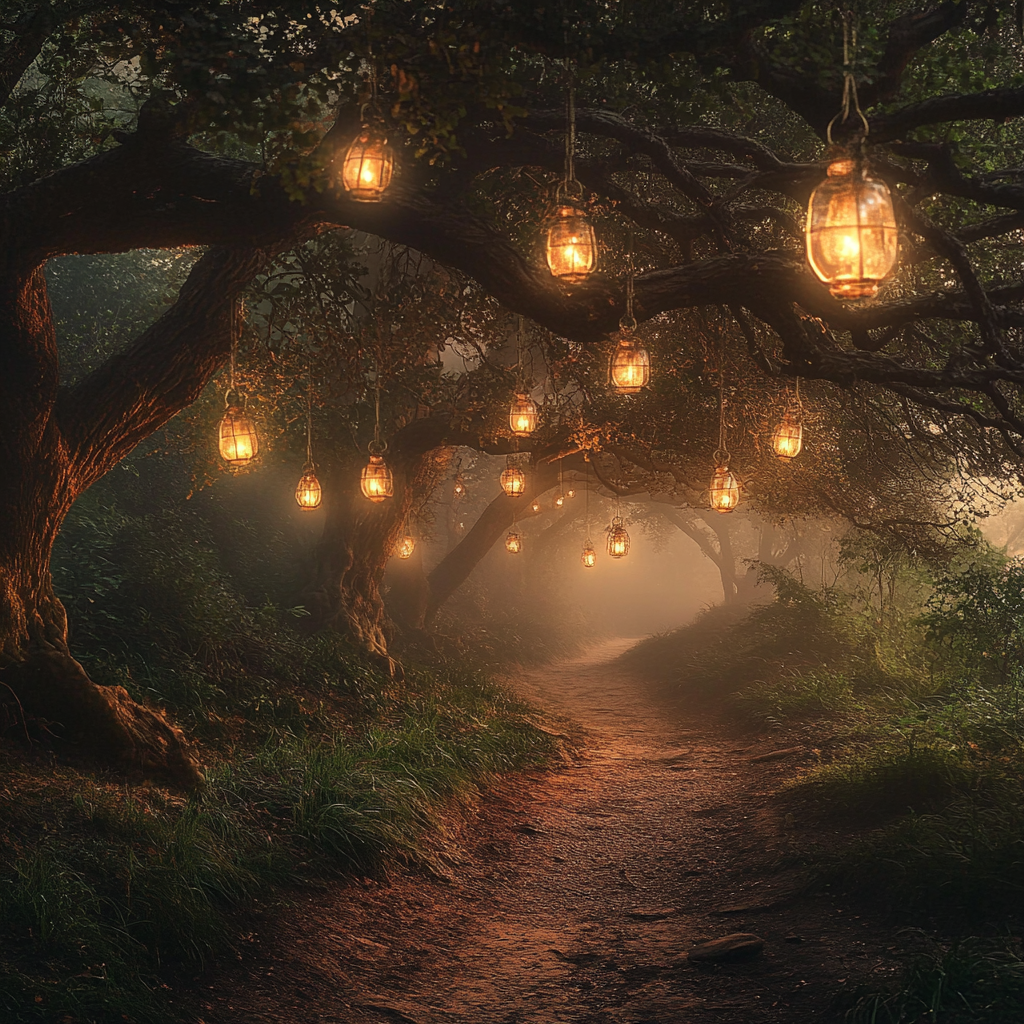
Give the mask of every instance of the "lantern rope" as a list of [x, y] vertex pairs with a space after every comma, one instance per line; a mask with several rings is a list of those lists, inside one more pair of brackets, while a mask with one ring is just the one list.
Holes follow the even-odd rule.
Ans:
[[857, 37], [856, 23], [852, 12], [848, 10], [842, 12], [843, 36], [843, 56], [844, 78], [842, 104], [841, 110], [829, 123], [827, 130], [827, 142], [832, 145], [832, 127], [838, 121], [843, 124], [850, 118], [851, 110], [855, 112], [863, 127], [863, 136], [867, 136], [869, 129], [868, 121], [860, 106], [854, 72]]
[[724, 334], [719, 330], [719, 437], [718, 448], [715, 454], [716, 461], [727, 465], [729, 458], [729, 454], [726, 448], [726, 431], [724, 385], [725, 378], [724, 343]]
[[235, 391], [236, 357], [240, 331], [239, 322], [239, 307], [241, 300], [236, 297], [232, 302], [229, 315], [230, 353], [229, 358], [229, 391]]
[[307, 463], [312, 465], [311, 419], [312, 415], [311, 411], [312, 407], [312, 377], [311, 364], [307, 368]]
[[630, 330], [636, 330], [636, 321], [634, 315], [634, 278], [635, 272], [633, 251], [634, 247], [634, 231], [630, 226], [627, 259], [626, 302], [626, 316], [620, 323], [620, 327]]
[[578, 186], [575, 176], [576, 115], [574, 81], [574, 77], [568, 55], [565, 59], [565, 67], [567, 79], [567, 93], [566, 106], [567, 126], [565, 148], [565, 178], [561, 188], [566, 196], [576, 195], [577, 189], [573, 186]]

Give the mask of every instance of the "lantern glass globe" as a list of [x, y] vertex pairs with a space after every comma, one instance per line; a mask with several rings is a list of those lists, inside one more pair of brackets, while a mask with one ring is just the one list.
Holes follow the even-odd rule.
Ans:
[[802, 449], [803, 437], [803, 426], [797, 414], [792, 411], [788, 411], [773, 433], [772, 438], [772, 447], [774, 455], [782, 461], [789, 461], [799, 455]]
[[625, 557], [629, 553], [630, 539], [628, 533], [625, 528], [621, 517], [615, 516], [612, 520], [608, 534], [607, 551], [610, 557], [617, 558]]
[[406, 535], [401, 538], [396, 547], [395, 553], [399, 559], [408, 559], [414, 552], [416, 545], [415, 538], [409, 535]]
[[377, 503], [381, 502], [393, 496], [394, 487], [392, 471], [387, 467], [382, 456], [378, 454], [371, 454], [369, 461], [362, 471], [361, 478], [361, 488], [363, 495], [371, 501]]
[[308, 462], [303, 470], [295, 492], [295, 499], [300, 509], [307, 510], [314, 510], [322, 504], [322, 488], [315, 472], [315, 467]]
[[513, 529], [508, 534], [506, 538], [505, 545], [508, 552], [512, 554], [517, 554], [521, 552], [522, 546], [522, 541], [520, 535]]
[[526, 436], [532, 433], [536, 428], [538, 416], [538, 412], [536, 404], [528, 395], [520, 393], [513, 400], [510, 407], [509, 418], [510, 429], [516, 436]]
[[898, 254], [898, 234], [890, 190], [884, 182], [871, 176], [862, 160], [841, 156], [830, 163], [826, 180], [815, 189], [810, 198], [806, 226], [806, 246], [809, 265], [819, 279], [830, 286], [831, 294], [836, 298], [853, 300], [871, 298], [877, 294], [879, 283], [893, 270]]
[[590, 539], [586, 539], [581, 555], [581, 563], [586, 568], [591, 568], [596, 566], [596, 552]]
[[616, 345], [611, 357], [609, 373], [610, 382], [613, 392], [622, 395], [635, 395], [650, 383], [650, 360], [648, 351], [637, 340], [631, 330], [624, 328], [618, 334]]
[[228, 392], [226, 409], [218, 427], [218, 443], [220, 456], [230, 465], [239, 467], [249, 464], [259, 452], [259, 442], [254, 423], [246, 410], [244, 401], [233, 390]]
[[546, 245], [547, 263], [552, 276], [567, 284], [577, 284], [583, 282], [597, 267], [597, 246], [594, 228], [583, 211], [573, 203], [560, 203], [548, 221]]
[[522, 470], [517, 466], [509, 464], [500, 476], [500, 484], [506, 496], [513, 497], [521, 496], [525, 490], [525, 476]]
[[370, 127], [364, 127], [348, 148], [342, 160], [341, 175], [342, 184], [349, 196], [357, 201], [366, 202], [380, 201], [391, 182], [394, 170], [394, 152], [383, 133]]
[[715, 469], [709, 489], [709, 499], [712, 509], [722, 513], [732, 512], [738, 506], [740, 497], [739, 484], [735, 477], [729, 470], [727, 464], [722, 464]]

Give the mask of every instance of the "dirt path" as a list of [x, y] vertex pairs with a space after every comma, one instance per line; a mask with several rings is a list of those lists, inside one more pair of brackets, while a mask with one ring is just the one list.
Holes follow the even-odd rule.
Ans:
[[[525, 695], [584, 724], [590, 740], [581, 758], [561, 771], [519, 777], [483, 801], [460, 838], [464, 858], [451, 882], [415, 875], [385, 885], [366, 882], [309, 897], [255, 941], [253, 953], [210, 983], [200, 1017], [205, 1024], [414, 1022], [420, 1024], [516, 1024], [520, 1022], [675, 1024], [840, 1021], [842, 1015], [829, 1008], [836, 993], [866, 980], [881, 982], [893, 968], [886, 931], [826, 898], [794, 895], [795, 878], [771, 867], [787, 852], [789, 827], [775, 809], [773, 793], [799, 753], [784, 759], [753, 760], [779, 744], [736, 737], [704, 716], [686, 720], [651, 701], [643, 686], [607, 662], [629, 643], [623, 640], [593, 658], [534, 673], [519, 683]], [[748, 963], [695, 967], [684, 956], [696, 939], [749, 931], [765, 939], [765, 953]]]

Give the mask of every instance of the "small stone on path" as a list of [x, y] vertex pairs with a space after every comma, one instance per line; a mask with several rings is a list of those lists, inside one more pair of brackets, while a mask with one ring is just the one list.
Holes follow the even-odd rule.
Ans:
[[710, 963], [733, 962], [751, 959], [762, 952], [765, 940], [751, 933], [734, 933], [722, 937], [698, 944], [687, 953], [687, 960], [697, 963]]

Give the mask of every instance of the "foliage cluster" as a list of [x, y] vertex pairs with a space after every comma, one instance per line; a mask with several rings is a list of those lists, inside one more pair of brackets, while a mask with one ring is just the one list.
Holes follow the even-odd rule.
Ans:
[[148, 1022], [176, 1019], [166, 982], [169, 971], [197, 968], [235, 942], [241, 916], [255, 901], [274, 901], [289, 886], [344, 874], [373, 875], [401, 862], [448, 872], [442, 815], [499, 773], [543, 763], [555, 753], [553, 738], [533, 724], [535, 712], [477, 670], [447, 662], [408, 668], [402, 685], [382, 676], [339, 636], [308, 637], [295, 630], [302, 618], [272, 602], [288, 589], [275, 566], [294, 557], [289, 541], [261, 523], [258, 508], [246, 516], [210, 491], [188, 503], [167, 500], [185, 482], [170, 460], [135, 458], [76, 505], [55, 554], [55, 579], [74, 616], [76, 652], [99, 682], [123, 684], [135, 698], [167, 706], [198, 740], [208, 782], [204, 791], [186, 800], [157, 786], [126, 787], [117, 775], [56, 763], [38, 737], [27, 752], [10, 743], [4, 747], [0, 796], [0, 1015], [5, 1021]]

